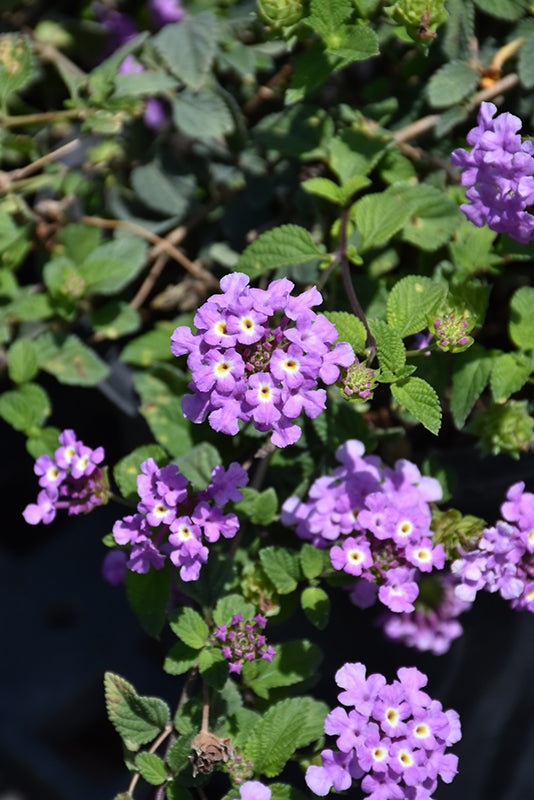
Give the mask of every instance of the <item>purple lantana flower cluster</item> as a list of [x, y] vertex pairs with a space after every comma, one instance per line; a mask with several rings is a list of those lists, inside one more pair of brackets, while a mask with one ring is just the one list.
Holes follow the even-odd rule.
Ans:
[[[322, 766], [311, 765], [306, 771], [306, 782], [315, 794], [324, 796], [333, 788], [338, 792], [350, 788], [353, 779], [361, 779], [361, 788], [368, 796], [369, 800], [430, 800], [440, 778], [449, 784], [457, 773], [458, 758], [445, 750], [461, 738], [459, 715], [453, 710], [444, 711], [441, 702], [432, 699], [422, 689], [427, 683], [427, 676], [415, 668], [400, 668], [397, 672], [398, 679], [387, 685], [385, 676], [377, 673], [366, 676], [366, 667], [360, 663], [347, 663], [336, 673], [335, 681], [343, 691], [337, 697], [343, 705], [335, 708], [326, 716], [324, 728], [326, 734], [336, 736], [337, 751], [326, 749], [321, 752]], [[351, 707], [348, 712], [343, 706]]]
[[108, 485], [105, 475], [98, 465], [103, 462], [105, 455], [103, 447], [92, 449], [76, 438], [75, 432], [71, 429], [66, 429], [59, 436], [60, 447], [56, 449], [52, 459], [47, 453], [38, 457], [34, 466], [34, 471], [39, 477], [39, 484], [42, 488], [38, 495], [37, 502], [29, 504], [22, 513], [27, 523], [34, 525], [41, 523], [48, 524], [54, 520], [58, 509], [66, 509], [70, 515], [77, 515], [89, 511], [95, 506], [104, 504], [108, 498]]
[[228, 539], [233, 538], [239, 529], [239, 521], [234, 513], [224, 513], [223, 508], [228, 501], [238, 501], [243, 498], [239, 489], [248, 483], [248, 474], [238, 463], [232, 463], [227, 471], [220, 465], [212, 470], [210, 483], [204, 491], [195, 492], [177, 466], [173, 464], [160, 468], [152, 457], [141, 463], [141, 471], [137, 479], [137, 488], [140, 499], [136, 513], [117, 521], [112, 529], [116, 544], [131, 547], [126, 568], [139, 573], [147, 573], [151, 567], [161, 570], [168, 556], [173, 564], [180, 569], [180, 575], [183, 581], [197, 580], [202, 566], [208, 561], [209, 549], [207, 545], [215, 542], [221, 537]]
[[432, 542], [430, 502], [440, 500], [442, 496], [441, 486], [436, 479], [422, 476], [415, 464], [403, 459], [396, 462], [394, 468], [386, 467], [378, 456], [364, 456], [364, 445], [356, 440], [349, 440], [336, 450], [336, 458], [341, 464], [332, 475], [318, 478], [311, 486], [306, 501], [294, 496], [287, 499], [282, 508], [281, 520], [286, 525], [296, 527], [296, 534], [320, 548], [330, 547], [330, 556], [333, 567], [361, 579], [350, 594], [354, 602], [363, 607], [373, 604], [378, 590], [378, 599], [395, 613], [414, 611], [413, 603], [419, 593], [418, 582], [419, 575], [443, 567], [445, 559], [444, 546]]
[[251, 622], [246, 622], [240, 613], [233, 615], [230, 623], [217, 626], [215, 637], [223, 643], [222, 654], [229, 662], [229, 672], [240, 674], [244, 663], [259, 658], [270, 662], [276, 652], [271, 646], [266, 644], [266, 638], [262, 633], [267, 623], [267, 619], [260, 614], [256, 615]]
[[238, 788], [240, 793], [239, 798], [234, 798], [234, 800], [270, 800], [272, 793], [271, 789], [264, 784], [258, 781], [247, 781]]
[[452, 563], [451, 570], [458, 582], [455, 592], [460, 599], [470, 602], [474, 600], [478, 591], [498, 592], [514, 609], [534, 611], [534, 494], [525, 491], [525, 482], [517, 482], [508, 489], [505, 502], [501, 505], [501, 513], [504, 519], [497, 521], [495, 526], [484, 529], [475, 549], [469, 550], [459, 548], [460, 558]]
[[249, 277], [239, 272], [224, 276], [220, 283], [223, 292], [212, 296], [199, 309], [194, 318], [196, 333], [186, 326], [177, 327], [171, 338], [171, 351], [177, 356], [188, 354], [188, 365], [192, 373], [192, 382], [188, 385], [194, 394], [183, 397], [182, 408], [185, 416], [197, 424], [207, 419], [214, 430], [231, 435], [238, 434], [240, 420], [253, 423], [256, 429], [262, 432], [272, 431], [272, 443], [280, 448], [298, 441], [302, 431], [295, 421], [303, 413], [314, 419], [325, 409], [326, 390], [317, 387], [318, 380], [332, 385], [340, 376], [340, 366], [348, 367], [355, 360], [352, 349], [348, 343], [337, 343], [336, 327], [323, 316], [311, 310], [323, 300], [315, 286], [295, 297], [290, 294], [295, 285], [286, 278], [272, 281], [266, 289], [249, 288]]
[[461, 183], [467, 188], [466, 197], [470, 202], [459, 206], [466, 216], [475, 226], [482, 227], [485, 223], [495, 232], [504, 233], [521, 242], [531, 241], [534, 236], [534, 217], [525, 209], [534, 203], [534, 146], [530, 140], [522, 141], [519, 132], [522, 124], [519, 118], [509, 113], [503, 113], [495, 116], [497, 109], [493, 103], [483, 101], [478, 114], [478, 125], [467, 134], [467, 143], [473, 147], [471, 151], [460, 148], [453, 152], [451, 158], [453, 164], [462, 168]]
[[[456, 582], [449, 573], [439, 576], [438, 595], [437, 603], [420, 603], [418, 598], [414, 611], [396, 614], [386, 610], [379, 620], [379, 624], [387, 638], [418, 650], [431, 652], [435, 655], [441, 655], [448, 651], [453, 641], [462, 635], [463, 629], [458, 617], [470, 608], [472, 604], [457, 597], [455, 591]], [[423, 584], [422, 593], [426, 590]]]

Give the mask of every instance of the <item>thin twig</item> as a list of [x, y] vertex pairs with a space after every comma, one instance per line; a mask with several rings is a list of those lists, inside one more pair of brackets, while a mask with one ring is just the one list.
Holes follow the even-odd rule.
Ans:
[[62, 157], [80, 146], [80, 140], [76, 138], [63, 145], [30, 163], [24, 167], [15, 169], [9, 172], [3, 174], [3, 178], [8, 180], [11, 185], [11, 181], [19, 180], [39, 171], [45, 166], [57, 159]]
[[210, 706], [209, 687], [206, 681], [203, 681], [203, 700], [202, 717], [202, 721], [200, 733], [209, 733], [209, 716]]
[[81, 118], [85, 116], [86, 110], [82, 108], [77, 108], [73, 109], [66, 109], [48, 112], [39, 112], [22, 115], [0, 115], [0, 123], [3, 128], [8, 128], [23, 127], [29, 125], [43, 125], [50, 122], [55, 122]]

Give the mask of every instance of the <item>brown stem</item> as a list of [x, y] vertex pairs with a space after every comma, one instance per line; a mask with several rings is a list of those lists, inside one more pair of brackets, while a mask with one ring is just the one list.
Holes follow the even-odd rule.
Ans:
[[22, 127], [35, 124], [45, 124], [49, 122], [54, 122], [80, 118], [86, 114], [85, 109], [76, 108], [78, 109], [69, 109], [47, 112], [38, 112], [30, 114], [14, 116], [6, 115], [0, 117], [2, 127], [7, 128]]
[[209, 687], [206, 681], [203, 681], [203, 699], [202, 720], [200, 733], [209, 733], [209, 712], [210, 708]]
[[24, 167], [15, 169], [6, 173], [2, 173], [2, 177], [10, 185], [12, 181], [19, 180], [41, 170], [44, 166], [74, 150], [80, 146], [80, 140], [77, 138], [70, 141], [56, 149], [37, 159]]

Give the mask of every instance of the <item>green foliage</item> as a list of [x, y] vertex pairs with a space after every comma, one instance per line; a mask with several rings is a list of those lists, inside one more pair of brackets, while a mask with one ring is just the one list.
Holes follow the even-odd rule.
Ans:
[[288, 594], [294, 591], [300, 577], [300, 569], [298, 559], [294, 554], [283, 548], [279, 547], [271, 547], [261, 550], [259, 554], [262, 565], [267, 575], [274, 585], [280, 594]]
[[151, 742], [165, 727], [169, 723], [170, 715], [168, 706], [160, 698], [143, 696], [138, 695], [133, 686], [119, 675], [107, 671], [105, 678], [105, 693], [107, 713], [111, 722], [129, 750], [137, 750], [140, 746]]
[[266, 271], [297, 265], [303, 265], [323, 257], [321, 253], [306, 230], [296, 225], [284, 225], [262, 234], [257, 240], [247, 247], [237, 262], [236, 271], [242, 272], [252, 277], [256, 277]]
[[136, 755], [135, 761], [135, 765], [146, 782], [152, 785], [158, 786], [165, 782], [168, 776], [167, 769], [163, 760], [154, 753], [146, 752], [141, 752]]
[[253, 524], [260, 525], [269, 525], [276, 517], [278, 506], [278, 501], [276, 493], [274, 489], [270, 488], [260, 492], [250, 487], [244, 487], [241, 491], [243, 495], [243, 499], [237, 503], [235, 507], [237, 512], [250, 520]]
[[330, 599], [327, 593], [319, 587], [309, 586], [303, 590], [300, 598], [302, 608], [307, 617], [314, 626], [321, 630], [327, 626], [330, 614]]
[[200, 615], [191, 608], [187, 607], [182, 607], [173, 611], [169, 617], [169, 623], [172, 630], [180, 640], [190, 648], [201, 649], [205, 645], [209, 634], [209, 630], [207, 625]]
[[170, 571], [167, 564], [162, 570], [150, 570], [147, 574], [142, 574], [128, 570], [126, 581], [126, 590], [128, 601], [143, 628], [149, 635], [158, 637], [165, 623], [171, 588], [170, 583]]
[[115, 465], [113, 472], [113, 476], [123, 496], [126, 497], [132, 496], [137, 497], [137, 477], [140, 472], [140, 464], [151, 457], [157, 462], [159, 466], [164, 466], [166, 459], [166, 454], [164, 450], [156, 444], [140, 446], [123, 458]]
[[322, 653], [317, 646], [306, 640], [298, 640], [284, 643], [276, 646], [276, 653], [273, 657], [271, 662], [264, 660], [254, 660], [245, 664], [242, 673], [245, 684], [249, 687], [261, 698], [269, 699], [269, 690], [273, 689], [295, 685], [314, 675], [322, 660]]

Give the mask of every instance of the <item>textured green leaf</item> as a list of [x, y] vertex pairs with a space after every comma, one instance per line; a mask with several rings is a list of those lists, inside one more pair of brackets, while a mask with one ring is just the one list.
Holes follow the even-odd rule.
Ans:
[[0, 38], [1, 57], [0, 62], [0, 102], [4, 108], [9, 96], [23, 88], [32, 78], [35, 72], [35, 67], [31, 43], [29, 37], [13, 33], [3, 33]]
[[199, 650], [188, 646], [180, 640], [173, 645], [164, 661], [163, 668], [166, 673], [173, 675], [179, 675], [186, 672], [197, 662], [199, 654]]
[[337, 175], [343, 187], [354, 179], [363, 179], [379, 162], [386, 150], [386, 146], [384, 140], [366, 135], [362, 130], [347, 129], [340, 134], [330, 139], [328, 146], [330, 168]]
[[534, 348], [534, 288], [529, 286], [524, 286], [517, 290], [512, 297], [510, 304], [510, 316], [509, 331], [511, 339], [518, 348], [525, 349], [529, 349]]
[[453, 261], [456, 267], [468, 274], [474, 274], [480, 271], [487, 271], [490, 267], [502, 263], [502, 258], [494, 252], [493, 247], [497, 234], [486, 226], [478, 228], [469, 221], [464, 219], [460, 224], [455, 232], [454, 239], [447, 244]]
[[221, 96], [211, 89], [204, 89], [197, 92], [186, 89], [171, 99], [173, 121], [177, 128], [183, 133], [192, 138], [203, 140], [222, 137], [233, 132], [234, 128], [234, 121], [227, 105]]
[[145, 373], [134, 374], [134, 385], [141, 398], [140, 413], [145, 417], [156, 440], [174, 456], [184, 455], [192, 449], [193, 441], [190, 431], [191, 424], [184, 418], [180, 399], [176, 398], [165, 382]]
[[144, 751], [137, 754], [135, 760], [135, 765], [138, 770], [145, 781], [151, 785], [158, 786], [165, 782], [168, 776], [167, 768], [164, 762], [159, 756], [154, 753]]
[[324, 629], [328, 623], [330, 615], [330, 600], [328, 595], [324, 590], [319, 587], [310, 587], [305, 588], [301, 595], [301, 605], [305, 614], [312, 624], [320, 630]]
[[271, 487], [261, 492], [249, 487], [245, 487], [241, 489], [244, 499], [236, 504], [236, 511], [246, 516], [253, 523], [259, 525], [268, 525], [275, 519], [278, 508], [278, 499], [275, 490]]
[[311, 544], [306, 542], [305, 541], [300, 552], [300, 561], [303, 574], [308, 580], [312, 580], [320, 575], [323, 569], [323, 553]]
[[33, 379], [38, 370], [38, 360], [36, 348], [32, 340], [26, 339], [19, 339], [10, 346], [7, 354], [8, 368], [8, 374], [12, 381], [16, 383], [24, 383]]
[[191, 190], [191, 182], [184, 179], [180, 183], [176, 177], [173, 181], [165, 174], [157, 163], [152, 162], [135, 168], [130, 175], [132, 185], [139, 199], [150, 209], [168, 216], [182, 216], [187, 210], [189, 203], [189, 194]]
[[197, 731], [192, 730], [188, 733], [185, 733], [176, 740], [169, 749], [167, 756], [167, 763], [174, 774], [178, 774], [186, 768], [190, 764], [189, 757], [191, 750], [191, 740]]
[[494, 402], [503, 402], [524, 386], [531, 374], [533, 366], [529, 359], [524, 354], [518, 353], [505, 353], [495, 359], [491, 373], [490, 384], [492, 394]]
[[14, 390], [7, 391], [0, 395], [0, 416], [16, 430], [21, 431], [29, 435], [38, 433], [40, 428], [51, 412], [51, 404], [47, 393], [38, 384], [27, 383]]
[[427, 277], [410, 275], [397, 282], [393, 287], [388, 298], [388, 322], [398, 333], [402, 338], [418, 332], [427, 327], [427, 316], [435, 312], [447, 294], [447, 289], [444, 285], [435, 283]]
[[138, 237], [130, 236], [125, 236], [104, 244], [93, 250], [83, 264], [78, 267], [79, 273], [86, 286], [86, 292], [108, 295], [116, 294], [134, 280], [145, 265], [146, 255], [146, 243]]
[[273, 229], [261, 235], [250, 245], [246, 248], [240, 257], [236, 267], [236, 271], [243, 272], [251, 277], [255, 277], [267, 271], [308, 263], [324, 256], [313, 241], [308, 231], [301, 227], [292, 224], [288, 224]]
[[115, 96], [150, 96], [170, 90], [176, 89], [178, 85], [176, 78], [161, 70], [145, 70], [142, 72], [134, 72], [130, 73], [120, 72], [114, 77], [115, 92]]
[[149, 743], [163, 730], [170, 720], [170, 713], [167, 704], [159, 698], [155, 697], [139, 696], [132, 685], [119, 675], [107, 671], [104, 678], [106, 706], [109, 719], [129, 749], [136, 749], [141, 745]]
[[356, 61], [365, 60], [379, 54], [378, 39], [376, 34], [371, 27], [358, 25], [345, 25], [327, 36], [324, 40], [327, 47], [327, 56], [337, 71]]
[[306, 23], [313, 28], [323, 37], [335, 32], [352, 14], [352, 6], [349, 0], [329, 0], [328, 4], [320, 0], [311, 0], [310, 7], [310, 16], [307, 17]]
[[528, 0], [475, 0], [475, 4], [479, 9], [496, 18], [511, 21], [519, 20], [525, 13], [529, 6]]
[[236, 594], [230, 594], [223, 597], [218, 601], [213, 614], [213, 619], [216, 625], [222, 625], [230, 623], [231, 619], [233, 615], [241, 614], [245, 621], [250, 621], [255, 613], [255, 607], [251, 604], [246, 602], [242, 595]]
[[170, 579], [170, 571], [167, 563], [161, 570], [151, 569], [143, 575], [128, 569], [126, 579], [126, 592], [128, 600], [142, 627], [150, 636], [158, 637], [165, 623], [171, 590]]
[[142, 367], [147, 367], [152, 365], [156, 361], [174, 361], [174, 357], [170, 349], [170, 338], [178, 323], [166, 320], [164, 321], [159, 321], [152, 330], [134, 339], [125, 346], [121, 353], [121, 360], [134, 365]]
[[266, 573], [277, 589], [280, 594], [289, 594], [296, 588], [299, 577], [299, 567], [297, 558], [284, 548], [278, 547], [269, 547], [260, 551], [260, 559], [263, 567]]
[[229, 671], [228, 663], [218, 648], [205, 648], [198, 654], [198, 665], [199, 671], [205, 681], [212, 687], [217, 690], [221, 690], [225, 684], [228, 677]]
[[270, 689], [293, 685], [301, 682], [308, 678], [316, 672], [322, 660], [321, 650], [314, 644], [306, 640], [298, 640], [276, 645], [276, 653], [273, 657], [271, 662], [259, 659], [247, 663], [243, 666], [242, 675], [245, 685], [249, 687], [260, 697], [268, 699]]
[[391, 389], [393, 396], [397, 402], [403, 406], [431, 432], [437, 434], [441, 426], [441, 408], [438, 396], [434, 389], [425, 381], [416, 377], [409, 377], [399, 382], [392, 384]]
[[123, 458], [116, 464], [113, 470], [113, 477], [124, 497], [136, 494], [137, 484], [137, 477], [140, 473], [140, 464], [149, 458], [154, 458], [159, 466], [164, 466], [167, 460], [167, 456], [164, 450], [156, 444], [151, 444], [139, 447]]
[[115, 340], [138, 330], [141, 324], [141, 318], [138, 311], [125, 302], [117, 301], [111, 301], [111, 302], [92, 310], [90, 313], [91, 324], [94, 331], [109, 340]]
[[433, 74], [427, 86], [427, 96], [431, 106], [435, 108], [446, 108], [459, 103], [473, 91], [477, 85], [479, 78], [478, 71], [464, 61], [456, 60], [446, 64]]
[[472, 0], [448, 0], [447, 6], [448, 18], [444, 31], [442, 42], [442, 46], [444, 51], [450, 60], [457, 58], [463, 58], [469, 49], [470, 43], [475, 33], [474, 25], [475, 19], [475, 9]]
[[379, 363], [381, 368], [385, 369], [394, 374], [405, 365], [406, 357], [406, 350], [398, 332], [384, 321], [380, 320], [370, 319], [368, 322], [370, 330], [376, 341]]
[[328, 710], [326, 705], [307, 697], [294, 697], [280, 702], [269, 709], [253, 731], [245, 747], [245, 755], [254, 762], [256, 771], [272, 778], [280, 773], [297, 748], [306, 746], [323, 735], [324, 719]]
[[342, 205], [342, 192], [341, 187], [329, 179], [321, 177], [314, 177], [306, 180], [302, 182], [301, 187], [309, 193], [327, 200], [337, 205]]
[[534, 36], [530, 36], [523, 44], [519, 51], [517, 66], [517, 69], [521, 84], [528, 89], [534, 88]]
[[[462, 219], [456, 202], [441, 191], [430, 185], [419, 184], [398, 189], [398, 197], [412, 209], [408, 220], [402, 231], [402, 239], [423, 250], [430, 252], [434, 251], [449, 241]], [[392, 187], [389, 191], [393, 191], [396, 187]]]
[[361, 234], [362, 240], [359, 250], [361, 252], [385, 243], [393, 236], [401, 230], [408, 221], [411, 213], [411, 207], [400, 198], [390, 193], [386, 192], [369, 194], [356, 201], [351, 208], [351, 217]]
[[209, 634], [209, 629], [206, 623], [200, 615], [190, 607], [185, 606], [174, 610], [169, 617], [169, 624], [175, 635], [189, 647], [199, 649], [204, 647]]
[[217, 449], [212, 445], [206, 442], [197, 445], [184, 455], [174, 459], [174, 462], [196, 491], [200, 491], [206, 489], [211, 482], [211, 474], [213, 469], [222, 463], [222, 459]]
[[84, 345], [76, 335], [59, 335], [45, 334], [36, 340], [40, 368], [52, 374], [61, 383], [69, 385], [94, 386], [106, 378], [109, 372], [109, 368], [93, 350]]
[[[193, 800], [193, 796], [189, 790], [178, 780], [170, 781], [166, 788], [166, 800]], [[190, 737], [193, 738], [193, 733]]]
[[206, 81], [214, 59], [217, 47], [218, 25], [216, 17], [208, 11], [197, 14], [188, 14], [178, 23], [166, 25], [152, 40], [154, 45], [167, 64], [170, 70], [183, 82], [195, 89], [200, 88]]
[[479, 345], [475, 343], [469, 350], [455, 357], [453, 364], [452, 391], [450, 404], [453, 418], [458, 429], [462, 428], [475, 403], [488, 384], [493, 364], [493, 357]]
[[338, 332], [338, 341], [343, 342], [348, 342], [356, 353], [364, 354], [367, 337], [367, 333], [363, 324], [355, 315], [348, 312], [323, 312], [327, 319], [335, 325]]

